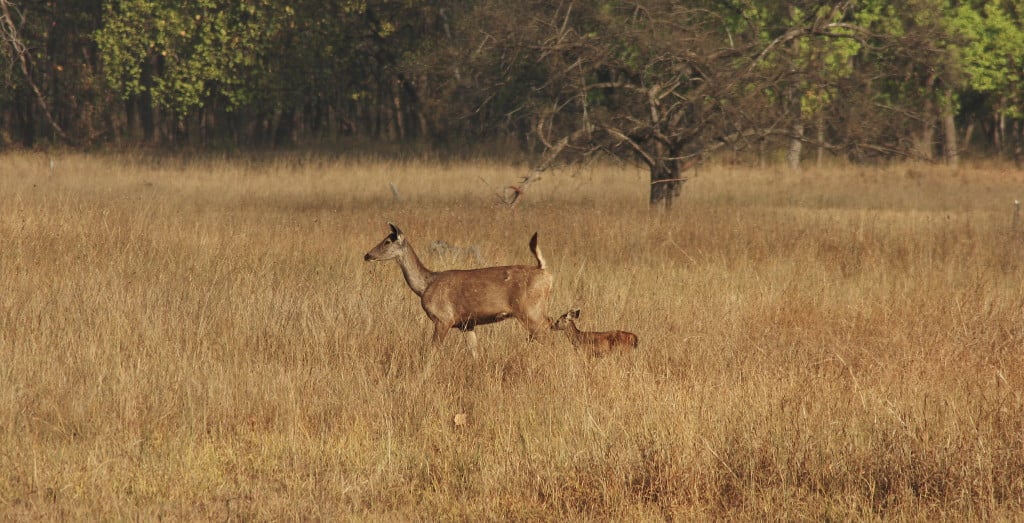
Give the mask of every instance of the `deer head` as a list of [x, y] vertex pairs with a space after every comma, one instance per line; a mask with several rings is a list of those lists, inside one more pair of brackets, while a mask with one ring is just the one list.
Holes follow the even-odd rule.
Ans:
[[393, 259], [401, 255], [405, 249], [406, 241], [405, 236], [399, 228], [388, 222], [392, 232], [375, 247], [365, 254], [364, 261], [384, 261]]

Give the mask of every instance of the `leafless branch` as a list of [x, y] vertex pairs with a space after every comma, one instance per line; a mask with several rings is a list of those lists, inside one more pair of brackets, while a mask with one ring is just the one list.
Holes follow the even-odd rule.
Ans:
[[628, 144], [633, 151], [635, 153], [649, 166], [655, 166], [656, 161], [642, 146], [618, 129], [605, 126], [601, 128], [610, 135]]
[[679, 178], [665, 179], [661, 179], [650, 182], [651, 185], [676, 182], [681, 182], [685, 183], [688, 179], [688, 177], [677, 177]]
[[0, 0], [0, 36], [10, 48], [13, 56], [17, 61], [26, 83], [35, 95], [38, 104], [50, 126], [59, 137], [69, 143], [73, 142], [53, 117], [45, 97], [33, 79], [30, 54], [22, 39], [10, 11], [17, 11], [16, 6], [8, 0]]

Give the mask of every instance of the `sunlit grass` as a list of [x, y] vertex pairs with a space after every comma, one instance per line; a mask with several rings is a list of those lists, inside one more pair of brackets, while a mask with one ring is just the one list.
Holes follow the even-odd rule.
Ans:
[[[544, 175], [513, 213], [495, 195], [524, 174], [523, 169], [484, 161], [453, 164], [296, 156], [272, 159], [60, 155], [15, 153], [0, 160], [0, 513], [4, 519], [536, 519], [764, 519], [1014, 519], [1024, 506], [1024, 283], [1024, 242], [1010, 227], [1022, 176], [993, 166], [952, 171], [928, 166], [839, 167], [795, 173], [720, 165], [701, 168], [668, 214], [647, 209], [644, 172], [620, 165], [572, 169]], [[636, 331], [642, 343], [637, 353], [595, 359], [573, 350], [559, 333], [532, 344], [515, 321], [479, 328], [479, 357], [473, 358], [456, 332], [440, 349], [427, 344], [432, 327], [393, 263], [365, 263], [361, 256], [387, 234], [388, 220], [402, 227], [426, 263], [434, 269], [474, 266], [476, 259], [431, 253], [432, 240], [476, 248], [487, 264], [529, 263], [528, 238], [535, 230], [555, 278], [550, 315], [580, 306], [583, 329]]]

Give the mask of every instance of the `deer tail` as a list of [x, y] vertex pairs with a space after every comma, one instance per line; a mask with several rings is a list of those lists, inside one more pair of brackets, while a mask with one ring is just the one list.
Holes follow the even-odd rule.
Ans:
[[538, 245], [538, 234], [535, 232], [530, 241], [530, 249], [537, 261], [539, 269], [546, 269], [546, 262], [542, 255], [542, 254]]

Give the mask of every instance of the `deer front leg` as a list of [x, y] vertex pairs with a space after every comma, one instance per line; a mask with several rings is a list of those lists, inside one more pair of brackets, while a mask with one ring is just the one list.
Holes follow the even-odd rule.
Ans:
[[478, 343], [477, 336], [473, 330], [466, 330], [465, 333], [465, 338], [472, 355], [474, 358], [478, 357], [477, 349]]
[[547, 330], [550, 330], [551, 320], [542, 314], [532, 317], [528, 317], [522, 322], [528, 331], [528, 340], [532, 341], [537, 339], [539, 337], [546, 337]]
[[442, 322], [434, 320], [434, 330], [432, 338], [432, 342], [437, 345], [442, 345], [448, 334], [448, 332], [452, 326], [446, 325]]

